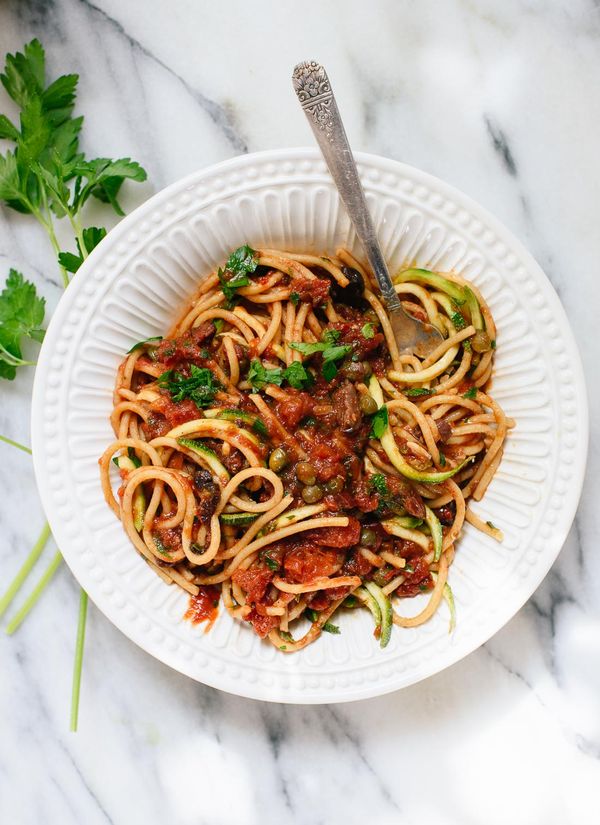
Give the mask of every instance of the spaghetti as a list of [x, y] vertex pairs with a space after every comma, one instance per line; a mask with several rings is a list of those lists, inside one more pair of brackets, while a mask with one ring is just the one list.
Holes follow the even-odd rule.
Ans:
[[[232, 252], [224, 268], [209, 276], [168, 336], [136, 343], [118, 368], [111, 421], [116, 437], [99, 460], [104, 494], [138, 552], [164, 581], [178, 585], [190, 594], [189, 617], [214, 622], [220, 596], [229, 614], [250, 624], [258, 634], [286, 653], [300, 650], [325, 631], [340, 632], [329, 620], [338, 609], [365, 606], [372, 612], [381, 647], [388, 643], [393, 624], [411, 628], [428, 620], [446, 597], [454, 620], [454, 602], [447, 578], [464, 520], [500, 541], [501, 531], [470, 508], [482, 498], [500, 462], [507, 431], [514, 425], [489, 394], [497, 329], [479, 290], [457, 275], [410, 268], [398, 273], [394, 284], [407, 312], [441, 331], [444, 341], [425, 360], [398, 352], [384, 308], [377, 297], [371, 274], [343, 248], [330, 258], [242, 247]], [[391, 603], [428, 592], [428, 605], [415, 617], [403, 617]], [[110, 478], [111, 458], [119, 468], [122, 484], [115, 498]]]

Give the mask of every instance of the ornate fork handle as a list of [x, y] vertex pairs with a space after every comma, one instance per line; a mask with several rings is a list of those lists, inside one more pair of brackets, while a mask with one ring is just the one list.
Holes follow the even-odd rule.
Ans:
[[308, 119], [346, 209], [369, 260], [388, 310], [393, 312], [402, 310], [378, 242], [356, 166], [328, 76], [323, 66], [315, 61], [304, 61], [295, 67], [292, 77], [294, 89]]

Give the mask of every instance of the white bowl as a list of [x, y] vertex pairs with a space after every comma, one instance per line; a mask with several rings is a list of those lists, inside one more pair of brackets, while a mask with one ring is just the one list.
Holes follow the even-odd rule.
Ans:
[[343, 244], [361, 255], [356, 238], [317, 150], [293, 149], [242, 156], [198, 172], [163, 190], [123, 220], [84, 263], [58, 306], [45, 339], [35, 378], [32, 421], [34, 463], [38, 484], [52, 531], [71, 569], [95, 603], [119, 629], [152, 655], [197, 680], [242, 696], [282, 702], [311, 703], [347, 701], [382, 694], [410, 684], [447, 667], [489, 639], [530, 597], [556, 558], [574, 517], [584, 473], [587, 442], [587, 401], [579, 356], [561, 304], [545, 275], [519, 242], [480, 206], [450, 186], [418, 170], [387, 159], [361, 154], [356, 158], [383, 249], [392, 270], [408, 261], [439, 270], [454, 269], [475, 282], [489, 303], [499, 328], [493, 395], [518, 425], [509, 438], [502, 463], [483, 501], [473, 509], [502, 528], [506, 539], [501, 545], [466, 525], [449, 575], [457, 606], [457, 629], [450, 637], [445, 607], [426, 625], [408, 630], [395, 627], [390, 645], [382, 651], [373, 637], [372, 619], [364, 610], [340, 616], [341, 636], [324, 635], [314, 644], [292, 656], [283, 655], [223, 611], [210, 634], [182, 620], [188, 599], [179, 589], [165, 585], [138, 556], [102, 496], [97, 460], [112, 437], [109, 419], [115, 370], [124, 353], [134, 342], [166, 331], [202, 278], [239, 245], [325, 252]]

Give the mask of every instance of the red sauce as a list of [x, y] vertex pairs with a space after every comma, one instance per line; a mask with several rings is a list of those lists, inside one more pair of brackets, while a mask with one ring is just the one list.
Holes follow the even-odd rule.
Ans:
[[216, 587], [204, 585], [200, 585], [198, 594], [190, 596], [188, 609], [184, 615], [184, 619], [189, 619], [194, 626], [207, 620], [208, 622], [205, 632], [209, 631], [213, 625], [218, 615], [218, 609], [220, 593]]
[[301, 301], [309, 302], [314, 306], [320, 306], [328, 301], [331, 283], [327, 278], [316, 278], [312, 279], [301, 276], [296, 276], [291, 279], [290, 287], [292, 292], [296, 292], [299, 296]]

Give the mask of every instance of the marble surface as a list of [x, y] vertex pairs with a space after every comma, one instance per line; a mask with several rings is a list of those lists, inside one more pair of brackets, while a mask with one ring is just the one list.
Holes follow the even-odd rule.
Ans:
[[[558, 291], [579, 342], [589, 385], [592, 431], [588, 471], [578, 515], [562, 553], [541, 587], [515, 618], [483, 648], [438, 676], [387, 697], [345, 705], [297, 707], [257, 703], [205, 688], [159, 664], [129, 642], [94, 609], [90, 609], [78, 734], [68, 732], [69, 696], [79, 588], [64, 566], [29, 619], [13, 638], [0, 633], [0, 821], [22, 824], [230, 825], [359, 823], [375, 813], [379, 823], [555, 825], [598, 823], [597, 789], [600, 782], [600, 606], [598, 410], [600, 398], [594, 379], [600, 354], [595, 313], [600, 297], [596, 262], [600, 259], [597, 200], [600, 172], [599, 135], [600, 7], [591, 0], [448, 0], [444, 3], [381, 0], [324, 2], [302, 9], [288, 1], [210, 3], [149, 0], [8, 0], [0, 5], [0, 54], [15, 50], [35, 34], [45, 42], [51, 71], [81, 73], [79, 111], [86, 116], [84, 146], [91, 154], [131, 155], [148, 168], [150, 183], [128, 188], [123, 202], [130, 210], [154, 191], [197, 168], [246, 151], [311, 143], [310, 133], [291, 91], [289, 75], [295, 61], [315, 56], [328, 66], [354, 147], [400, 159], [448, 180], [494, 212], [531, 249]], [[13, 575], [44, 521], [28, 455], [0, 445], [0, 555], [5, 581]], [[51, 310], [60, 296], [59, 276], [44, 238], [29, 218], [0, 210], [0, 265], [17, 267], [36, 281]], [[0, 387], [0, 432], [27, 443], [31, 375]]]

